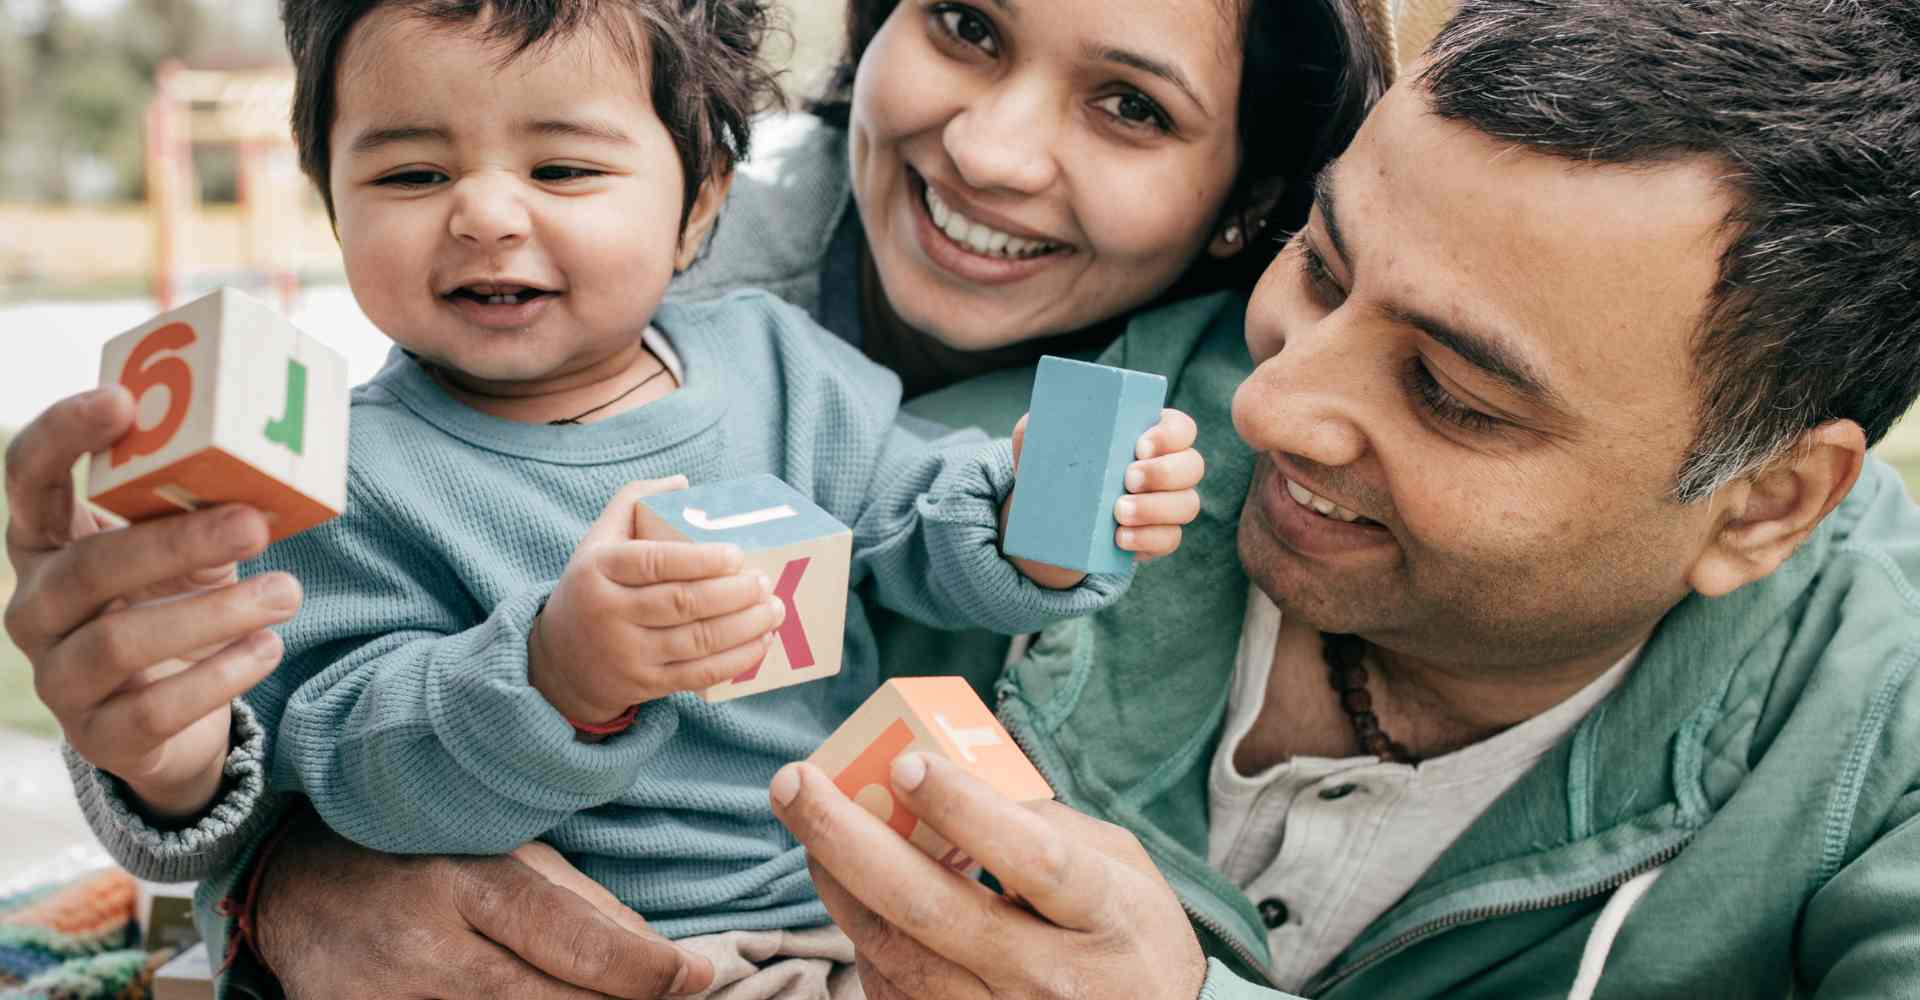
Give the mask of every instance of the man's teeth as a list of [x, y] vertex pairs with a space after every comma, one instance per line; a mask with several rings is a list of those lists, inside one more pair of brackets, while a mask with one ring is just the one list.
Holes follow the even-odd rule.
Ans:
[[1019, 238], [969, 219], [947, 205], [930, 185], [926, 190], [926, 206], [935, 225], [954, 241], [964, 245], [976, 253], [1010, 259], [1022, 259], [1040, 256], [1060, 249], [1057, 244]]
[[1284, 479], [1286, 489], [1293, 500], [1302, 506], [1307, 507], [1324, 516], [1349, 523], [1362, 520], [1361, 516], [1311, 492], [1289, 479]]

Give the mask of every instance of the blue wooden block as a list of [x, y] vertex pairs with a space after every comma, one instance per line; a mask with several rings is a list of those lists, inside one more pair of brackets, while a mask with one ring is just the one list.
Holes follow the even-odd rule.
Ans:
[[1116, 545], [1114, 507], [1124, 489], [1124, 473], [1133, 460], [1138, 439], [1158, 423], [1165, 399], [1165, 378], [1155, 375], [1049, 356], [1041, 358], [1031, 399], [1027, 429], [1002, 551], [1009, 555], [1086, 572], [1122, 572], [1131, 564], [1132, 555]]

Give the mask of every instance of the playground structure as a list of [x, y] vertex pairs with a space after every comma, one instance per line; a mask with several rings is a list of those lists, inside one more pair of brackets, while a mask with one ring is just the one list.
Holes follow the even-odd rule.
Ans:
[[194, 259], [193, 247], [186, 244], [187, 222], [198, 209], [200, 187], [193, 158], [195, 147], [227, 146], [235, 153], [238, 200], [244, 222], [241, 272], [229, 277], [231, 283], [262, 286], [278, 298], [283, 310], [290, 309], [298, 292], [298, 232], [305, 188], [288, 125], [294, 81], [290, 68], [277, 67], [231, 70], [190, 69], [171, 61], [156, 71], [156, 89], [146, 114], [146, 181], [153, 242], [150, 273], [151, 293], [160, 310], [172, 309], [188, 278], [180, 262]]

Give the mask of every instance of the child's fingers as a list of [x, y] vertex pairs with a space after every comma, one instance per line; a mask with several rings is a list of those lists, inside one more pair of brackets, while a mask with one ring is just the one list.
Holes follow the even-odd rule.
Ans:
[[1178, 548], [1182, 535], [1182, 528], [1170, 525], [1156, 525], [1143, 527], [1120, 527], [1116, 533], [1116, 542], [1121, 549], [1149, 558], [1171, 554]]
[[754, 639], [730, 649], [693, 660], [671, 664], [666, 669], [674, 689], [695, 691], [704, 690], [722, 682], [733, 680], [762, 662], [774, 647], [775, 634], [770, 632], [758, 639]]
[[1196, 518], [1200, 508], [1200, 501], [1196, 491], [1190, 489], [1176, 492], [1124, 496], [1117, 501], [1115, 507], [1115, 519], [1120, 525], [1136, 527], [1162, 525], [1186, 525]]
[[1192, 448], [1197, 439], [1197, 426], [1191, 417], [1177, 409], [1167, 408], [1162, 411], [1160, 422], [1142, 436], [1136, 446], [1136, 459], [1146, 459]]
[[636, 587], [671, 581], [695, 581], [736, 573], [741, 570], [744, 556], [739, 547], [729, 544], [656, 541], [646, 540], [612, 543], [601, 546], [595, 553], [595, 566], [604, 577], [617, 584]]
[[1011, 445], [1013, 461], [1016, 471], [1018, 468], [1024, 445], [1024, 438], [1030, 415], [1023, 415], [1016, 423], [1011, 434]]
[[1205, 461], [1198, 451], [1186, 449], [1155, 458], [1132, 463], [1126, 472], [1125, 487], [1129, 494], [1171, 492], [1194, 488], [1204, 479]]
[[652, 628], [664, 628], [716, 617], [748, 609], [772, 596], [774, 586], [769, 578], [760, 572], [747, 572], [693, 581], [658, 583], [627, 591], [628, 621]]
[[745, 643], [760, 639], [784, 621], [786, 606], [777, 598], [770, 598], [741, 611], [663, 629], [649, 630], [644, 640], [641, 661], [653, 663], [676, 663], [695, 660], [732, 649]]

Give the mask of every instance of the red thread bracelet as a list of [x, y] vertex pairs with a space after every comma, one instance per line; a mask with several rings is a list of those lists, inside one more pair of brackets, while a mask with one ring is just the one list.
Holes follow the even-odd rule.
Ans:
[[623, 713], [604, 723], [596, 724], [587, 724], [568, 719], [568, 723], [573, 729], [582, 734], [597, 736], [609, 736], [622, 732], [630, 727], [635, 720], [640, 706], [636, 704], [627, 708]]

